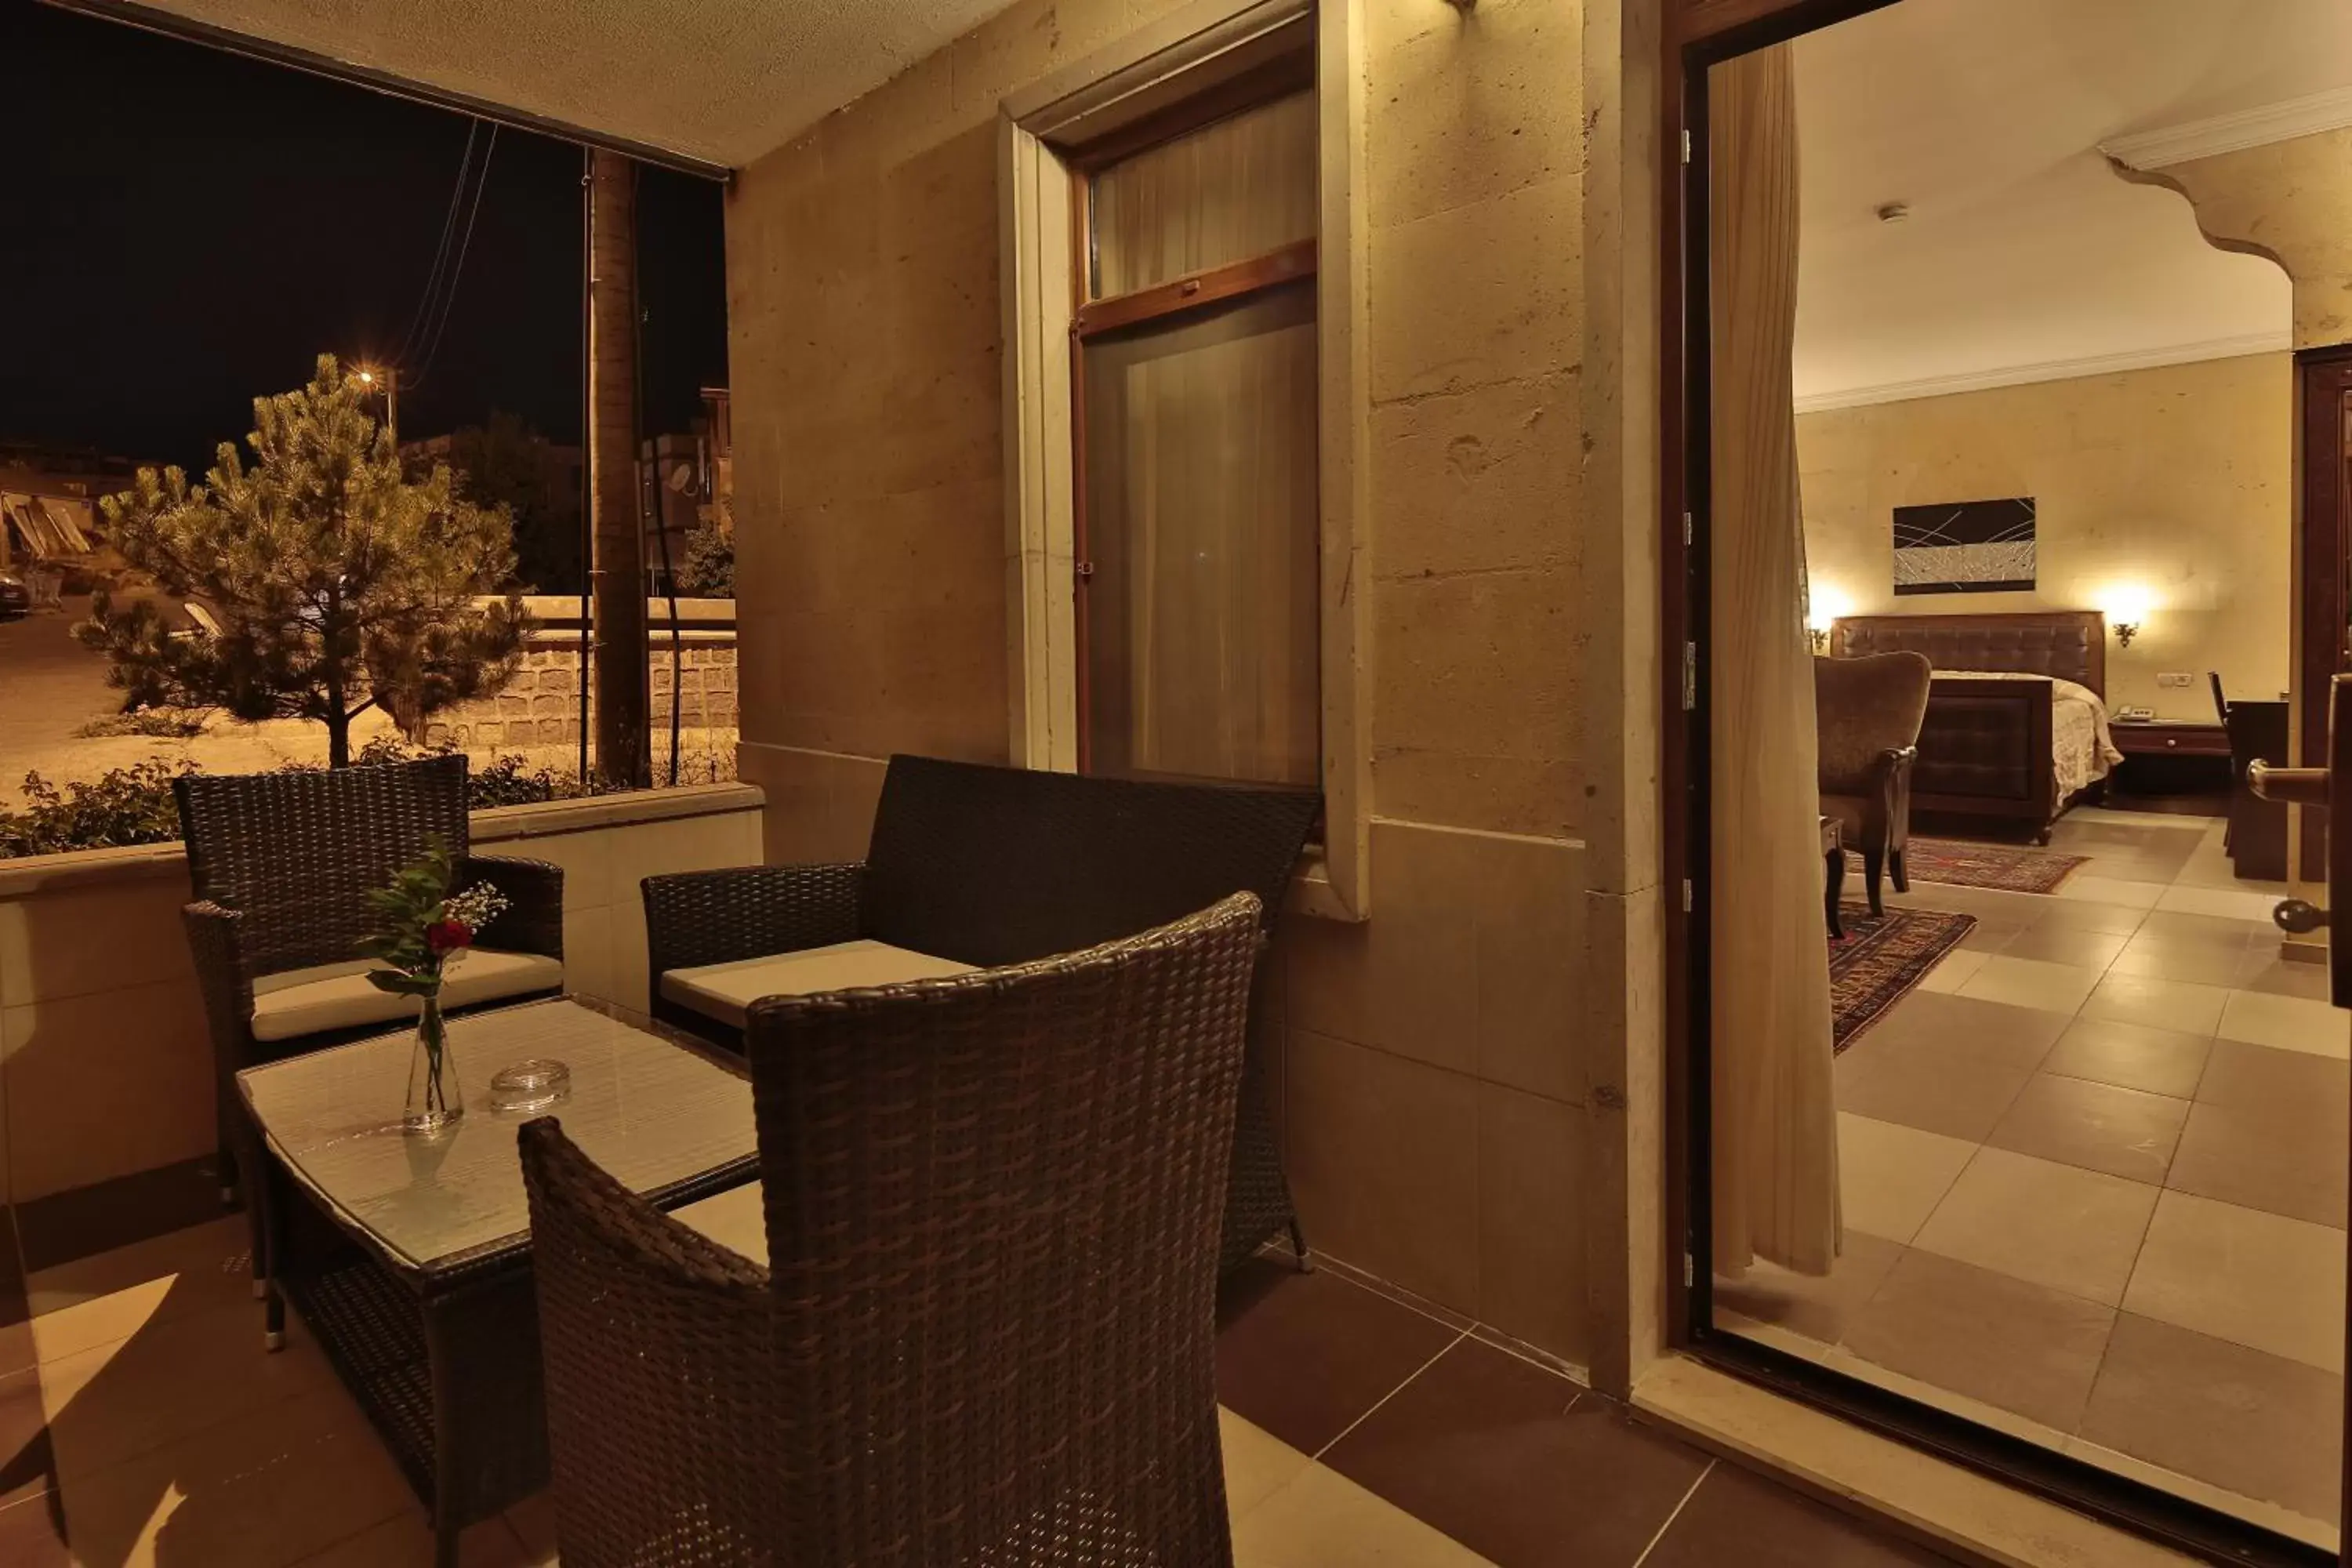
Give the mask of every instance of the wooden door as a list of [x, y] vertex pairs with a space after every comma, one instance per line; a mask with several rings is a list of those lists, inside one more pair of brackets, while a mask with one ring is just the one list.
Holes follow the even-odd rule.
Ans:
[[[2352, 593], [2347, 593], [2347, 542], [2352, 542], [2352, 345], [2298, 353], [2302, 493], [2300, 499], [2301, 645], [2296, 650], [2302, 742], [2295, 761], [2308, 768], [2326, 765], [2331, 682], [2347, 665], [2347, 617], [2352, 610]], [[2301, 877], [2316, 883], [2327, 876], [2327, 812], [2323, 809], [2305, 810]]]

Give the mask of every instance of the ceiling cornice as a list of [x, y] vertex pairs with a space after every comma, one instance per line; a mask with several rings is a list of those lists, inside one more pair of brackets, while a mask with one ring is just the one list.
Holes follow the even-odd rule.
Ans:
[[1799, 415], [2075, 378], [2271, 353], [2286, 353], [2293, 347], [2291, 331], [2283, 328], [2275, 331], [2074, 359], [2051, 361], [1801, 395], [1794, 400], [1794, 411]]
[[2101, 152], [2134, 169], [2149, 170], [2352, 126], [2352, 87], [2340, 89], [2111, 139], [2101, 143]]

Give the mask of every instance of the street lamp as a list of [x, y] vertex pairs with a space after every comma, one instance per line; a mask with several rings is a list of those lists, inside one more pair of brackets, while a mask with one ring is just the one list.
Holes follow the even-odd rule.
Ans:
[[397, 406], [397, 368], [388, 366], [380, 371], [363, 364], [357, 370], [354, 379], [372, 392], [381, 390], [385, 401], [385, 425], [396, 450], [398, 446]]

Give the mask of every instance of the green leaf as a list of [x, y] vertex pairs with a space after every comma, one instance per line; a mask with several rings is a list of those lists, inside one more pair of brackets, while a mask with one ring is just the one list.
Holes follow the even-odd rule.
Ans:
[[392, 994], [425, 996], [435, 994], [440, 987], [442, 978], [436, 974], [411, 974], [384, 970], [368, 972], [367, 978], [378, 990]]

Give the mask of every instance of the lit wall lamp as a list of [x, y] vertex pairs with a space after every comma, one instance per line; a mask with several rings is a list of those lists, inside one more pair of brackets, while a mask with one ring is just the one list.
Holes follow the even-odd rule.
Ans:
[[2126, 584], [2111, 589], [2106, 595], [2103, 608], [2105, 618], [2115, 635], [2119, 647], [2127, 647], [2144, 626], [2150, 605], [2150, 595], [2145, 588], [2136, 584]]
[[1825, 651], [1835, 621], [1852, 612], [1852, 604], [1847, 595], [1832, 585], [1817, 582], [1811, 584], [1807, 619], [1807, 625], [1813, 651], [1818, 655]]

